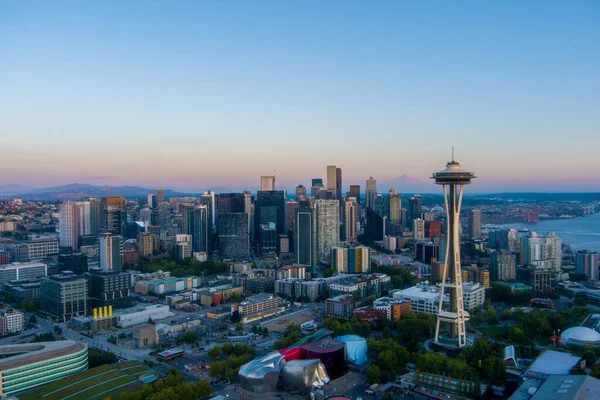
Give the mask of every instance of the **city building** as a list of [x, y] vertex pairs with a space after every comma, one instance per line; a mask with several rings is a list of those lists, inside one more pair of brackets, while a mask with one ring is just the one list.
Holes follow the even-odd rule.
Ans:
[[271, 175], [264, 175], [266, 176], [261, 176], [261, 191], [275, 191], [275, 176]]
[[134, 342], [134, 347], [138, 349], [152, 348], [156, 347], [159, 343], [156, 325], [152, 324], [145, 323], [137, 326], [132, 330], [132, 338]]
[[360, 209], [357, 207], [356, 198], [349, 198], [344, 201], [344, 240], [351, 240], [356, 239], [357, 235], [356, 229], [357, 227], [357, 221], [358, 217], [357, 213], [360, 213]]
[[65, 272], [64, 273], [40, 278], [40, 300], [41, 310], [50, 315], [63, 321], [69, 320], [74, 317], [79, 316], [86, 315], [88, 304], [88, 280], [71, 273]]
[[122, 271], [123, 265], [121, 243], [121, 236], [117, 235], [113, 235], [109, 232], [100, 236], [99, 245], [99, 263], [101, 269], [110, 270]]
[[281, 299], [272, 295], [263, 294], [259, 294], [248, 297], [244, 302], [239, 303], [238, 310], [242, 319], [242, 323], [247, 323], [262, 319], [264, 318], [284, 311], [285, 307], [281, 307]]
[[578, 251], [575, 255], [576, 268], [575, 272], [579, 274], [584, 274], [591, 280], [598, 280], [598, 276], [599, 258], [598, 253], [594, 252], [586, 251]]
[[521, 237], [521, 247], [520, 251], [521, 259], [520, 265], [528, 265], [536, 267], [546, 267], [555, 269], [556, 271], [560, 271], [562, 263], [562, 240], [552, 232], [546, 235], [538, 235], [534, 232], [530, 232], [530, 236], [525, 236]]
[[[440, 246], [432, 242], [422, 241], [415, 243], [415, 259], [423, 263], [427, 264], [431, 264], [435, 260], [440, 260]], [[416, 222], [420, 220], [415, 220]]]
[[485, 301], [485, 289], [483, 285], [479, 283], [475, 282], [463, 282], [462, 287], [464, 308], [467, 310], [472, 310], [476, 308], [484, 305]]
[[151, 193], [147, 195], [147, 204], [150, 209], [155, 209], [158, 203], [157, 198], [158, 197], [154, 194]]
[[70, 248], [77, 251], [77, 239], [78, 235], [77, 228], [77, 207], [75, 201], [65, 201], [60, 203], [59, 208], [59, 234], [60, 246], [66, 248]]
[[365, 204], [367, 209], [369, 208], [374, 209], [375, 203], [375, 199], [377, 195], [377, 181], [372, 177], [370, 177], [366, 182], [365, 200]]
[[330, 249], [339, 245], [340, 231], [339, 204], [337, 200], [316, 200], [315, 205], [317, 228], [317, 235], [316, 239], [317, 243], [316, 253], [312, 255], [314, 260], [325, 263], [329, 263], [330, 259]]
[[141, 257], [151, 257], [154, 253], [154, 235], [150, 233], [146, 232], [138, 233], [138, 249]]
[[328, 317], [333, 317], [347, 320], [351, 319], [354, 311], [354, 301], [352, 295], [340, 295], [332, 298], [326, 299], [326, 306], [325, 315]]
[[307, 200], [307, 193], [306, 188], [302, 185], [300, 185], [296, 187], [295, 193], [295, 197], [297, 202]]
[[413, 238], [417, 241], [421, 241], [425, 239], [425, 221], [419, 218], [413, 220]]
[[421, 218], [422, 204], [422, 199], [419, 197], [412, 197], [409, 199], [408, 216], [409, 220], [412, 221], [416, 219]]
[[552, 277], [555, 272], [554, 268], [541, 266], [539, 267], [531, 266], [528, 267], [529, 275], [529, 284], [533, 289], [533, 295], [537, 297], [543, 297], [548, 295], [553, 292], [552, 285]]
[[295, 219], [293, 239], [295, 259], [297, 264], [310, 266], [315, 265], [315, 261], [313, 258], [313, 251], [316, 247], [316, 216], [314, 208], [307, 202], [300, 202], [298, 207], [295, 211]]
[[88, 271], [88, 257], [82, 253], [78, 252], [73, 253], [60, 254], [58, 257], [58, 272], [71, 271], [78, 275], [80, 275]]
[[395, 292], [393, 295], [394, 300], [410, 301], [411, 305], [411, 311], [417, 313], [425, 313], [435, 315], [437, 315], [439, 310], [440, 294], [439, 288], [435, 286], [429, 286], [426, 282], [406, 289]]
[[[256, 238], [260, 233], [260, 229], [261, 225], [275, 224], [276, 234], [281, 234], [285, 233], [286, 217], [286, 195], [285, 191], [279, 191], [273, 190], [271, 191], [258, 191], [256, 196], [254, 217], [255, 231]], [[260, 240], [258, 245], [261, 245]]]
[[32, 262], [28, 263], [16, 263], [0, 266], [0, 285], [6, 285], [9, 281], [22, 280], [36, 280], [47, 275], [48, 271], [47, 264], [36, 262]]
[[357, 203], [360, 199], [361, 193], [360, 189], [360, 185], [350, 185], [349, 189], [350, 189], [348, 193], [347, 192], [347, 197], [354, 197], [357, 201]]
[[88, 282], [88, 303], [93, 307], [99, 307], [111, 305], [115, 308], [123, 308], [131, 306], [131, 301], [129, 296], [131, 292], [132, 283], [130, 274], [121, 272], [114, 270], [104, 270], [100, 268], [92, 268], [86, 275]]
[[246, 213], [231, 213], [229, 214], [220, 214], [218, 224], [218, 236], [219, 254], [222, 259], [227, 259], [244, 260], [250, 258], [250, 238], [248, 224], [248, 217]]
[[74, 374], [88, 369], [88, 349], [87, 344], [70, 340], [24, 344], [0, 345], [0, 353], [8, 355], [0, 360], [0, 377], [3, 383], [0, 387], [0, 396], [4, 397], [11, 396], [27, 391], [33, 388]]
[[516, 279], [516, 255], [505, 250], [501, 250], [492, 252], [490, 259], [490, 265], [491, 279], [494, 281], [510, 281]]
[[385, 311], [385, 316], [388, 320], [397, 322], [401, 320], [402, 316], [407, 314], [407, 313], [411, 312], [411, 302], [406, 300], [400, 300], [388, 297], [383, 297], [375, 300], [372, 305], [373, 309]]
[[343, 273], [356, 274], [369, 273], [371, 264], [371, 250], [369, 247], [361, 246], [347, 248], [335, 247], [331, 249], [331, 266], [338, 272]]
[[18, 304], [24, 301], [28, 303], [31, 302], [39, 302], [40, 298], [40, 284], [39, 280], [29, 280], [26, 279], [22, 280], [16, 280], [10, 281], [4, 285], [5, 290], [12, 295], [13, 301]]
[[116, 325], [121, 329], [151, 321], [154, 322], [162, 320], [173, 316], [175, 314], [170, 311], [169, 306], [157, 304], [156, 305], [152, 305], [121, 310], [114, 314], [114, 318], [116, 318]]
[[164, 190], [162, 189], [157, 189], [156, 193], [156, 197], [157, 203], [160, 203], [165, 201]]
[[0, 311], [1, 334], [3, 335], [14, 334], [22, 332], [24, 328], [25, 321], [23, 312], [10, 308], [8, 309], [4, 309]]
[[469, 239], [479, 239], [481, 236], [481, 209], [471, 209], [468, 214], [469, 234]]
[[57, 239], [52, 237], [41, 237], [28, 240], [24, 240], [23, 243], [27, 248], [29, 261], [40, 260], [59, 253], [59, 243]]

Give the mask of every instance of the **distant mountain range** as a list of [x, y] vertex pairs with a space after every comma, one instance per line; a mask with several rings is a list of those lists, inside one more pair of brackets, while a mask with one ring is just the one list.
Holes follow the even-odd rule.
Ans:
[[[157, 188], [147, 188], [136, 186], [114, 186], [73, 183], [71, 184], [39, 188], [33, 186], [12, 184], [6, 185], [0, 185], [0, 199], [10, 199], [18, 197], [28, 200], [44, 200], [79, 199], [86, 197], [121, 196], [129, 199], [136, 198], [144, 198], [151, 193], [156, 193]], [[473, 200], [526, 201], [580, 201], [585, 202], [600, 201], [600, 193], [526, 193], [520, 192], [481, 194], [471, 194], [467, 192], [464, 197]], [[392, 188], [397, 189], [403, 196], [415, 194], [420, 194], [434, 201], [438, 201], [441, 194], [431, 182], [425, 182], [409, 176], [404, 175], [397, 178], [378, 182], [378, 191], [384, 195]], [[205, 190], [211, 190], [217, 193], [223, 193], [240, 192], [248, 189], [254, 194], [260, 187], [232, 188], [219, 186], [205, 189], [183, 188], [164, 189], [166, 197], [200, 196]], [[279, 190], [288, 190], [288, 197], [293, 197], [295, 187], [278, 187]], [[361, 190], [364, 191], [364, 185], [361, 185]]]

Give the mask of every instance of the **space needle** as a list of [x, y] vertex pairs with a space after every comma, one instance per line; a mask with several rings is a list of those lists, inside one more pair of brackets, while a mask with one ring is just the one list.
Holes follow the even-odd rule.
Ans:
[[[442, 345], [439, 340], [440, 322], [446, 322], [450, 324], [450, 332], [449, 337], [456, 340], [455, 346], [462, 348], [468, 346], [465, 323], [470, 319], [469, 313], [464, 310], [463, 297], [462, 277], [460, 261], [460, 249], [459, 222], [464, 186], [470, 184], [472, 179], [475, 178], [474, 173], [463, 170], [460, 164], [454, 160], [454, 147], [452, 153], [452, 161], [447, 164], [445, 169], [432, 175], [435, 183], [442, 186], [446, 211], [447, 223], [447, 239], [445, 254], [438, 313], [435, 334], [434, 343]], [[443, 309], [443, 300], [446, 288], [450, 289], [449, 294], [450, 306], [448, 311]]]

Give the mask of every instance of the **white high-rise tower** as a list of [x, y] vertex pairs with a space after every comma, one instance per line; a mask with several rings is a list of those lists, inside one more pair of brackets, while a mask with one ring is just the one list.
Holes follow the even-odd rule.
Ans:
[[[472, 172], [464, 171], [458, 162], [454, 161], [454, 151], [452, 152], [453, 160], [446, 165], [446, 169], [433, 174], [432, 178], [437, 184], [442, 186], [446, 209], [448, 230], [446, 237], [447, 242], [443, 275], [440, 300], [434, 342], [439, 343], [440, 322], [450, 322], [450, 338], [456, 338], [458, 348], [467, 347], [467, 340], [465, 323], [470, 317], [468, 312], [464, 310], [462, 279], [460, 260], [460, 251], [459, 220], [463, 194], [464, 186], [471, 183], [471, 179], [476, 178]], [[443, 310], [443, 298], [445, 288], [449, 288], [450, 310]]]

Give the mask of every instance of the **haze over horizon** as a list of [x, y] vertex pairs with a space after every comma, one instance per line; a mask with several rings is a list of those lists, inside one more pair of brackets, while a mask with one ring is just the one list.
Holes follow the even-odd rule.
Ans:
[[466, 192], [599, 192], [600, 98], [600, 2], [557, 3], [511, 2], [492, 4], [469, 2], [430, 5], [383, 2], [377, 4], [304, 2], [300, 3], [180, 2], [176, 5], [141, 2], [84, 3], [67, 1], [52, 4], [5, 2], [0, 6], [0, 150], [5, 172], [0, 178], [0, 185], [28, 185], [43, 187], [77, 182], [98, 185], [178, 188], [257, 187], [260, 175], [275, 173], [278, 187], [309, 186], [311, 177], [325, 178], [326, 164], [342, 167], [344, 186], [360, 183], [362, 190], [369, 175], [403, 193], [422, 187], [438, 192], [429, 177], [451, 159], [451, 146], [456, 145], [456, 159], [479, 177]]

